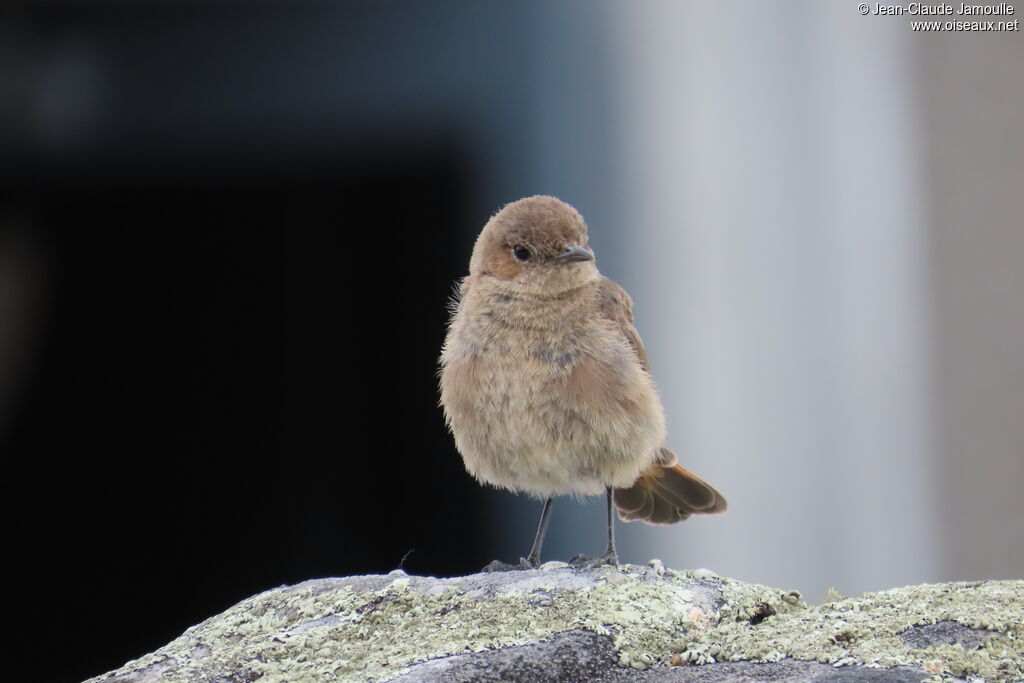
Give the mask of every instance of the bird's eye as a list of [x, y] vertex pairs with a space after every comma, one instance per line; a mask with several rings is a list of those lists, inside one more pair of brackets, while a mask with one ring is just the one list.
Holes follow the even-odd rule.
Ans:
[[520, 245], [513, 247], [512, 252], [516, 259], [522, 262], [528, 261], [532, 255], [530, 251], [527, 247]]

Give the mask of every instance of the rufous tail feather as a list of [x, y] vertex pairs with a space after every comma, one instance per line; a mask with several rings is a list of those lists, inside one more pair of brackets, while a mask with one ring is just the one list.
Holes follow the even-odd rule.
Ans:
[[709, 514], [726, 512], [727, 501], [716, 489], [677, 463], [675, 455], [663, 447], [659, 452], [654, 464], [643, 471], [632, 487], [613, 490], [613, 501], [622, 521], [641, 521], [654, 525], [669, 525], [686, 519], [692, 514]]

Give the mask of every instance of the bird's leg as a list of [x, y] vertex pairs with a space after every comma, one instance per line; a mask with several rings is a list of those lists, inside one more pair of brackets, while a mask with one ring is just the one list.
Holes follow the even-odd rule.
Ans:
[[543, 507], [541, 516], [534, 541], [528, 557], [520, 560], [520, 566], [523, 568], [536, 568], [540, 566], [540, 555], [543, 542], [550, 520], [550, 515], [553, 502], [553, 498], [550, 497], [545, 500]]
[[544, 503], [540, 520], [533, 545], [527, 558], [521, 558], [519, 564], [510, 564], [495, 559], [481, 570], [487, 572], [507, 571], [519, 569], [537, 569], [540, 565], [540, 553], [543, 542], [550, 520], [550, 514], [554, 498], [547, 498]]
[[614, 534], [613, 495], [613, 490], [611, 486], [606, 486], [607, 508], [608, 539], [606, 552], [604, 556], [598, 560], [599, 564], [605, 564], [613, 566], [617, 566], [617, 555], [615, 547]]
[[579, 555], [570, 560], [569, 564], [578, 569], [594, 568], [604, 566], [618, 567], [617, 556], [614, 540], [614, 529], [613, 500], [612, 496], [613, 490], [611, 486], [606, 486], [607, 504], [608, 540], [606, 552], [602, 557], [594, 558], [588, 555], [584, 554]]

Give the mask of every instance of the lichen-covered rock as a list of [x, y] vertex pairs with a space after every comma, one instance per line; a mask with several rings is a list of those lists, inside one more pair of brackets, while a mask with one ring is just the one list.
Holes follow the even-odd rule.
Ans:
[[[868, 594], [855, 598], [838, 598], [813, 607], [783, 599], [783, 613], [752, 626], [748, 605], [761, 599], [765, 587], [730, 581], [723, 583], [724, 604], [715, 627], [697, 635], [683, 650], [681, 658], [692, 662], [731, 661], [771, 662], [787, 658], [818, 661], [836, 666], [855, 665], [886, 668], [912, 666], [939, 677], [980, 678], [989, 681], [1017, 681], [1024, 678], [1024, 581], [993, 581], [919, 585]], [[775, 609], [781, 605], [769, 602]]]
[[1013, 681], [1024, 677], [1024, 580], [916, 586], [843, 600], [836, 596], [820, 606], [808, 607], [796, 593], [720, 578], [709, 572], [673, 572], [655, 561], [649, 566], [578, 570], [553, 562], [539, 570], [481, 574], [445, 579], [409, 576], [399, 571], [386, 575], [314, 580], [261, 593], [190, 629], [166, 646], [92, 682], [147, 683], [151, 681], [538, 681], [591, 680], [595, 681], [884, 680], [916, 681], [931, 676]]

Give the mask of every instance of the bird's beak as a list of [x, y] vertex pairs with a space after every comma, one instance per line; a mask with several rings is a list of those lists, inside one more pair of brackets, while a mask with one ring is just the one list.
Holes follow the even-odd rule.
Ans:
[[581, 262], [594, 260], [593, 252], [586, 248], [578, 245], [569, 245], [563, 252], [555, 258], [560, 262]]

